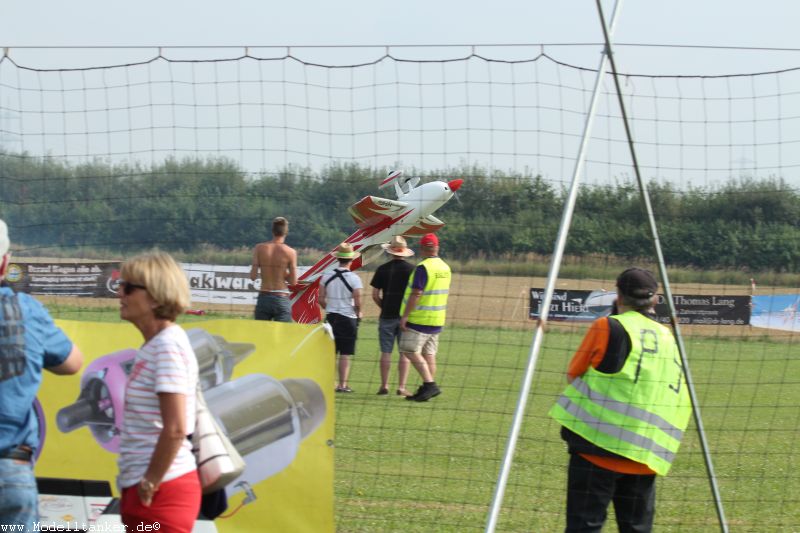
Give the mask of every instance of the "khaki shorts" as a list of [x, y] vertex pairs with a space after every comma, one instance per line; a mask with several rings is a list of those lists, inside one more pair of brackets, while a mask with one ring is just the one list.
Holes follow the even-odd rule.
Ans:
[[423, 333], [412, 329], [408, 329], [401, 334], [399, 345], [399, 351], [406, 353], [420, 353], [423, 355], [435, 355], [438, 350], [438, 339], [439, 333], [431, 334]]

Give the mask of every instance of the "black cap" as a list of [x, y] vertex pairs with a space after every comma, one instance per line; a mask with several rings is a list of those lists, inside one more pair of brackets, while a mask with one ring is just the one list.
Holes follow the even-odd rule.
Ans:
[[648, 270], [636, 267], [632, 267], [622, 272], [617, 278], [616, 283], [618, 290], [622, 295], [638, 299], [644, 299], [649, 298], [656, 294], [658, 287], [658, 283], [653, 273]]

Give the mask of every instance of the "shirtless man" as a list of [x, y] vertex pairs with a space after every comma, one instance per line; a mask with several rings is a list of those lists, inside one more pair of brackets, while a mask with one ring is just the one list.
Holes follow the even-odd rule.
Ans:
[[273, 240], [266, 242], [260, 243], [254, 248], [253, 261], [250, 274], [250, 279], [255, 282], [260, 270], [261, 278], [261, 284], [255, 310], [255, 320], [270, 320], [284, 322], [292, 322], [290, 292], [288, 286], [297, 284], [297, 258], [296, 251], [284, 243], [288, 230], [288, 220], [282, 217], [277, 217], [273, 220], [272, 227]]

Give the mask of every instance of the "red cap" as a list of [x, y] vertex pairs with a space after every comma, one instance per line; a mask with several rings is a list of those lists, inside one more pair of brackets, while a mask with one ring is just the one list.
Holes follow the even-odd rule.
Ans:
[[420, 241], [420, 246], [435, 247], [439, 246], [439, 241], [437, 236], [432, 233], [424, 235]]

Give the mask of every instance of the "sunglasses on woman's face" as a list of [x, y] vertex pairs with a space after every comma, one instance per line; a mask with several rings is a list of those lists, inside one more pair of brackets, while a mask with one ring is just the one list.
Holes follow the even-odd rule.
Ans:
[[127, 296], [131, 294], [135, 289], [147, 290], [146, 286], [125, 281], [120, 281], [119, 286], [122, 290], [123, 293]]

